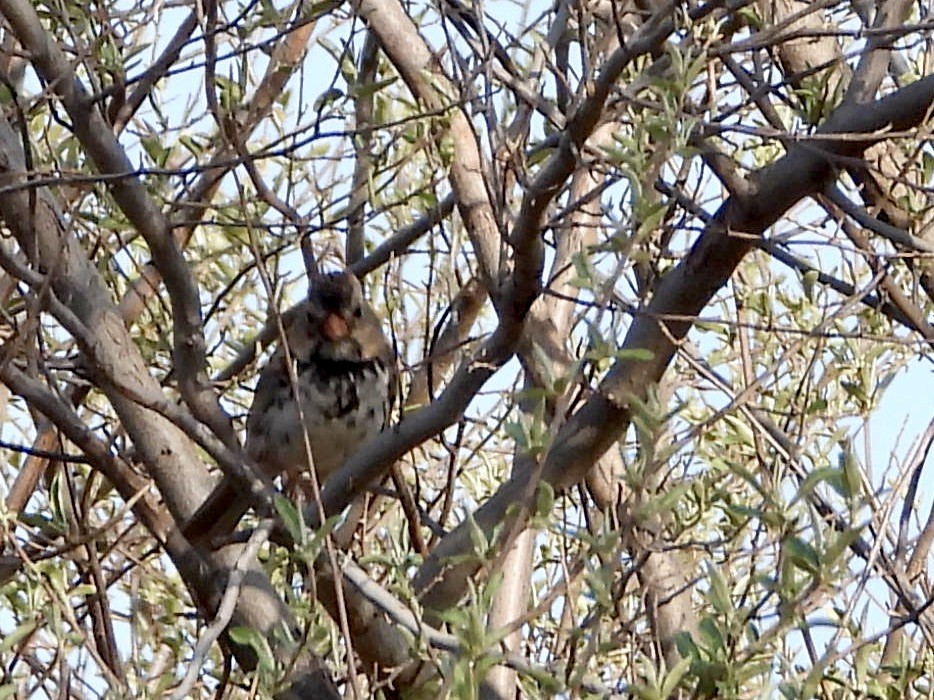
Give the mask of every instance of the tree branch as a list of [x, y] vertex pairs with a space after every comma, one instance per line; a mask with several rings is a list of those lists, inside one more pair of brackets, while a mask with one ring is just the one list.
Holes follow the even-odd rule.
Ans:
[[[622, 348], [649, 351], [651, 360], [618, 359], [598, 389], [569, 420], [555, 438], [540, 467], [541, 478], [559, 492], [581, 480], [602, 454], [610, 449], [629, 424], [629, 401], [644, 398], [646, 391], [662, 377], [679, 343], [693, 326], [692, 321], [727, 280], [764, 231], [797, 201], [821, 190], [836, 173], [835, 163], [839, 157], [855, 157], [890, 130], [903, 131], [916, 127], [926, 119], [934, 99], [934, 76], [925, 78], [867, 106], [841, 106], [820, 130], [815, 140], [794, 145], [788, 154], [749, 179], [758, 185], [748, 197], [731, 197], [723, 204], [686, 257], [662, 279], [647, 310], [634, 319]], [[422, 592], [423, 604], [429, 609], [442, 610], [458, 602], [478, 565], [470, 562], [451, 564], [452, 559], [471, 552], [470, 524], [464, 523], [442, 540], [415, 577], [413, 585]], [[473, 514], [473, 522], [489, 535], [496, 526], [505, 523], [509, 532], [517, 519], [524, 522], [533, 503], [535, 483], [510, 480]], [[834, 134], [862, 135], [862, 138], [834, 139]], [[530, 465], [525, 473], [533, 473], [536, 465]]]

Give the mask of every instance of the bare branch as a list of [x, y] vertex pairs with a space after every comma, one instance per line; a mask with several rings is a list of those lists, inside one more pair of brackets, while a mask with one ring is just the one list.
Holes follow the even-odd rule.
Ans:
[[[758, 188], [746, 198], [731, 197], [724, 203], [687, 256], [662, 279], [647, 310], [635, 318], [622, 347], [649, 352], [652, 360], [619, 359], [603, 380], [598, 393], [587, 400], [558, 433], [541, 467], [541, 478], [560, 491], [580, 481], [600, 456], [613, 445], [629, 423], [629, 400], [641, 397], [663, 375], [680, 341], [692, 326], [692, 321], [752, 247], [757, 237], [793, 204], [808, 195], [820, 191], [833, 175], [836, 156], [852, 156], [880, 138], [879, 131], [909, 129], [925, 121], [934, 98], [934, 78], [928, 77], [875, 102], [872, 109], [841, 106], [818, 132], [822, 134], [865, 134], [865, 139], [815, 141], [792, 148], [787, 155], [757, 173]], [[448, 559], [470, 551], [469, 526], [463, 523], [440, 543], [414, 580], [417, 588], [424, 591], [423, 602], [428, 608], [442, 610], [457, 602], [478, 565], [474, 563], [447, 564]], [[529, 508], [535, 493], [533, 482], [510, 480], [474, 514], [473, 520], [486, 532], [505, 521], [507, 532], [514, 517], [527, 518], [527, 511], [507, 519], [507, 511], [521, 503]], [[535, 467], [530, 464], [525, 473], [531, 473]]]
[[25, 49], [31, 53], [34, 67], [60, 98], [71, 119], [74, 132], [103, 174], [124, 176], [110, 181], [115, 200], [147, 242], [156, 266], [166, 283], [173, 309], [175, 359], [182, 393], [194, 412], [230, 445], [237, 443], [230, 424], [210, 389], [206, 372], [206, 353], [198, 287], [183, 256], [172, 235], [168, 220], [150, 198], [142, 181], [134, 174], [135, 170], [98, 109], [92, 105], [87, 92], [75, 76], [74, 69], [59, 47], [45, 32], [34, 9], [22, 0], [8, 0], [0, 4], [0, 11], [10, 24]]
[[500, 260], [500, 238], [496, 220], [483, 177], [483, 165], [475, 135], [464, 111], [457, 106], [457, 93], [448, 77], [443, 74], [427, 44], [419, 34], [414, 24], [396, 0], [359, 0], [354, 6], [378, 40], [382, 49], [399, 72], [413, 94], [432, 110], [452, 108], [449, 127], [454, 146], [454, 150], [449, 177], [459, 211], [469, 234], [476, 253], [481, 277], [488, 290], [493, 290], [498, 283]]
[[210, 648], [229, 624], [233, 617], [241, 590], [250, 567], [260, 548], [266, 541], [272, 529], [272, 521], [264, 520], [254, 531], [249, 541], [239, 554], [236, 563], [231, 571], [223, 594], [213, 620], [204, 630], [197, 644], [184, 677], [172, 693], [172, 700], [181, 700], [190, 696]]

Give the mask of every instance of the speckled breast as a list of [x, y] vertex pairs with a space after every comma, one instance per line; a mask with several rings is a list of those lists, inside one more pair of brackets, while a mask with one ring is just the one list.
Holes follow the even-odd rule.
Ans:
[[[296, 363], [302, 416], [319, 478], [325, 478], [338, 467], [369, 438], [380, 431], [386, 422], [390, 403], [389, 371], [380, 360], [361, 362], [317, 360]], [[272, 473], [279, 471], [294, 471], [305, 466], [307, 462], [301, 422], [293, 397], [292, 384], [280, 376], [275, 379], [277, 386], [268, 393], [268, 405], [260, 408], [255, 403], [248, 425], [248, 450]], [[257, 402], [263, 387], [257, 386]]]

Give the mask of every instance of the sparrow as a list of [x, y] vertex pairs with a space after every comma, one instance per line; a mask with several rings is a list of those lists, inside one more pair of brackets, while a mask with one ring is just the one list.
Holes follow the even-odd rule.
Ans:
[[[306, 300], [283, 316], [286, 346], [279, 346], [261, 371], [246, 424], [246, 453], [271, 479], [281, 474], [292, 484], [308, 484], [309, 467], [306, 435], [319, 484], [342, 465], [365, 441], [382, 430], [390, 414], [395, 384], [395, 355], [372, 308], [364, 300], [360, 282], [350, 271], [313, 275]], [[237, 481], [225, 476], [183, 529], [190, 539], [213, 539], [231, 532], [249, 507], [249, 499], [238, 491]], [[288, 364], [294, 367], [294, 381]]]

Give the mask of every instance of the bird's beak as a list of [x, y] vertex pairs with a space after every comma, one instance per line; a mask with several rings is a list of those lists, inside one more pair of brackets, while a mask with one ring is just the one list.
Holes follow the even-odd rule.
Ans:
[[329, 342], [336, 342], [347, 338], [350, 334], [350, 330], [346, 321], [339, 315], [335, 313], [329, 313], [325, 318], [322, 324], [321, 329], [322, 334]]

